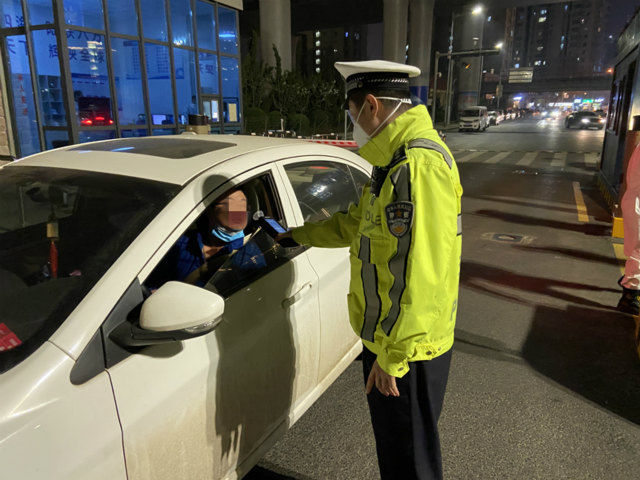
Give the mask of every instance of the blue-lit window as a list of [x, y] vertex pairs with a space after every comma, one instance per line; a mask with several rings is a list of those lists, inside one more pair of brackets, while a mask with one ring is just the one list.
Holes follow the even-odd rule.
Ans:
[[118, 116], [120, 125], [146, 124], [145, 108], [144, 103], [140, 60], [139, 45], [137, 41], [113, 37], [111, 41], [112, 55], [112, 65], [118, 109]]
[[155, 125], [171, 124], [175, 123], [173, 108], [173, 96], [170, 75], [170, 69], [169, 48], [165, 46], [147, 43], [145, 45], [149, 96], [151, 119], [151, 123]]
[[53, 24], [54, 20], [53, 17], [52, 0], [29, 0], [27, 1], [30, 25]]
[[8, 61], [7, 79], [10, 87], [13, 103], [13, 117], [16, 123], [16, 133], [21, 156], [26, 156], [40, 151], [40, 146], [31, 75], [25, 35], [16, 35], [5, 37], [6, 57]]
[[140, 0], [142, 20], [143, 22], [143, 36], [150, 39], [167, 42], [167, 24], [165, 4], [165, 0]]
[[236, 27], [236, 14], [235, 10], [222, 7], [218, 7], [219, 32], [220, 50], [222, 52], [233, 54], [237, 54], [238, 52], [237, 25]]
[[184, 124], [188, 123], [188, 114], [198, 114], [196, 70], [195, 63], [195, 52], [175, 47], [174, 52], [176, 91], [178, 106], [178, 117], [179, 123]]
[[138, 19], [134, 0], [108, 0], [109, 22], [110, 31], [115, 33], [126, 34], [134, 36], [138, 36]]
[[24, 17], [20, 0], [2, 0], [0, 3], [0, 26], [4, 28], [19, 27], [24, 26]]
[[106, 61], [106, 53], [103, 35], [73, 30], [67, 30], [67, 38], [69, 49], [68, 53], [74, 97], [75, 112], [77, 120], [81, 126], [104, 126], [113, 124], [110, 92]]
[[193, 46], [193, 21], [190, 0], [170, 0], [171, 14], [171, 23], [173, 42], [176, 45], [181, 45]]
[[145, 129], [132, 129], [130, 130], [121, 130], [121, 137], [125, 138], [136, 137], [142, 137], [147, 135], [147, 130]]
[[225, 122], [240, 122], [240, 90], [239, 67], [239, 61], [235, 58], [225, 57], [221, 57], [222, 81], [223, 107], [223, 113]]
[[111, 139], [115, 138], [115, 130], [84, 130], [79, 132], [79, 143], [84, 143]]
[[48, 149], [59, 148], [70, 144], [68, 132], [64, 130], [44, 130], [45, 142], [45, 148]]
[[152, 135], [156, 136], [165, 135], [171, 135], [175, 134], [175, 130], [173, 129], [155, 129], [152, 131]]
[[196, 6], [196, 19], [198, 43], [199, 48], [211, 50], [216, 50], [215, 29], [215, 14], [214, 5], [198, 0]]
[[65, 20], [67, 24], [85, 27], [100, 30], [104, 30], [104, 20], [101, 0], [64, 0], [64, 12]]
[[215, 95], [219, 93], [219, 82], [218, 73], [217, 56], [213, 54], [201, 52], [199, 55], [200, 80], [201, 86], [201, 90], [203, 94], [208, 94]]
[[54, 30], [36, 30], [32, 32], [33, 38], [33, 45], [37, 46], [34, 50], [35, 64], [41, 115], [41, 121], [44, 126], [64, 126], [67, 124], [65, 103], [63, 97], [63, 92], [59, 64], [57, 41]]

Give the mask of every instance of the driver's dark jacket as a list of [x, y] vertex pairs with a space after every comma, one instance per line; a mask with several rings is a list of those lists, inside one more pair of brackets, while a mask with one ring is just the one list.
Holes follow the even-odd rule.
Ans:
[[[157, 289], [168, 281], [183, 281], [195, 270], [201, 267], [206, 261], [203, 251], [204, 244], [201, 232], [193, 230], [182, 235], [172, 247], [154, 270], [145, 283], [148, 288]], [[232, 259], [232, 265], [240, 269], [255, 269], [267, 266], [257, 245], [251, 242], [244, 244], [244, 239], [240, 238], [227, 243], [216, 255], [216, 257], [228, 255], [237, 249]], [[194, 284], [203, 287], [209, 278], [200, 278]], [[246, 261], [248, 257], [254, 258], [253, 262]]]

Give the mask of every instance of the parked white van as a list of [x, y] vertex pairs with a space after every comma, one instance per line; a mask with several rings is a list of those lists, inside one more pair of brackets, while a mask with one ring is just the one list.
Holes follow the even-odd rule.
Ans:
[[490, 120], [488, 114], [487, 107], [481, 106], [474, 106], [472, 107], [468, 107], [460, 112], [459, 119], [459, 131], [470, 130], [479, 132], [486, 130], [489, 126]]

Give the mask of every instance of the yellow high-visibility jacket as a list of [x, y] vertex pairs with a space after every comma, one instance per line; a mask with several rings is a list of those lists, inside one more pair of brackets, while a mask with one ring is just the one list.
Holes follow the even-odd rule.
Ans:
[[365, 346], [376, 355], [380, 367], [391, 376], [402, 377], [409, 370], [409, 362], [433, 359], [452, 348], [457, 307], [461, 251], [461, 202], [462, 190], [457, 167], [450, 152], [433, 127], [425, 106], [417, 106], [399, 116], [359, 150], [359, 154], [375, 167], [371, 182], [365, 187], [357, 205], [350, 205], [348, 212], [334, 214], [331, 218], [319, 223], [308, 223], [293, 230], [293, 237], [298, 243], [327, 248], [350, 246], [351, 279], [348, 303], [352, 328], [362, 339]]

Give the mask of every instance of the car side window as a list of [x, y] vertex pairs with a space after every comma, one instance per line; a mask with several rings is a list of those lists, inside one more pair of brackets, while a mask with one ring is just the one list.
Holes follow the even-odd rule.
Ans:
[[150, 294], [168, 281], [180, 281], [202, 287], [227, 297], [304, 251], [303, 247], [285, 248], [278, 244], [262, 226], [263, 216], [274, 220], [286, 227], [271, 174], [265, 174], [233, 187], [218, 196], [179, 238], [144, 282], [146, 288]]
[[357, 169], [353, 167], [349, 167], [349, 171], [350, 171], [356, 186], [356, 189], [359, 196], [361, 196], [364, 188], [370, 181], [370, 176]]
[[351, 203], [357, 203], [362, 190], [357, 185], [351, 169], [347, 166], [338, 162], [322, 161], [309, 161], [285, 165], [285, 171], [291, 183], [304, 218], [304, 222], [315, 222], [325, 220], [340, 211], [346, 211]]

